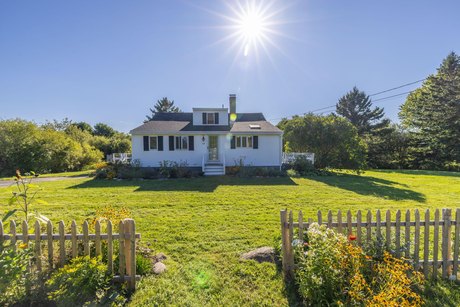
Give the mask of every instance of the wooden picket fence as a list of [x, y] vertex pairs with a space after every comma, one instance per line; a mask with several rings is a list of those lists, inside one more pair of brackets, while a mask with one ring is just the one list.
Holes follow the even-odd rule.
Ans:
[[[89, 225], [86, 220], [82, 225], [82, 233], [78, 233], [76, 221], [72, 221], [70, 233], [66, 233], [65, 229], [65, 225], [63, 221], [58, 222], [58, 233], [54, 233], [53, 223], [49, 220], [46, 225], [46, 231], [42, 231], [42, 225], [36, 220], [33, 231], [30, 234], [28, 222], [23, 221], [21, 226], [22, 230], [21, 234], [17, 233], [18, 227], [13, 220], [9, 222], [10, 229], [9, 234], [5, 234], [4, 225], [0, 220], [0, 249], [4, 246], [4, 242], [9, 241], [13, 250], [17, 251], [19, 242], [25, 248], [32, 247], [35, 261], [34, 265], [39, 272], [44, 269], [44, 262], [48, 269], [52, 269], [56, 267], [62, 267], [71, 259], [80, 256], [97, 256], [102, 255], [102, 242], [107, 242], [106, 246], [107, 252], [108, 273], [113, 275], [114, 282], [127, 282], [128, 288], [134, 290], [136, 286], [136, 279], [140, 278], [136, 274], [136, 239], [140, 239], [140, 234], [135, 232], [135, 223], [133, 219], [123, 219], [118, 226], [119, 232], [114, 234], [111, 220], [106, 222], [106, 233], [101, 233], [101, 224], [98, 220], [95, 224], [95, 234], [89, 234]], [[119, 241], [118, 256], [118, 272], [114, 272], [114, 242]], [[56, 246], [59, 253], [55, 255], [55, 248]], [[70, 242], [66, 249], [66, 241]], [[42, 260], [47, 257], [47, 261]], [[93, 249], [90, 245], [94, 245]]]
[[[375, 239], [381, 239], [387, 250], [394, 249], [396, 256], [411, 260], [416, 270], [422, 270], [426, 278], [430, 277], [437, 279], [440, 267], [443, 278], [458, 279], [459, 267], [460, 221], [460, 209], [456, 209], [455, 219], [452, 219], [452, 209], [442, 209], [442, 215], [440, 219], [440, 209], [435, 209], [434, 214], [434, 220], [430, 220], [430, 210], [425, 210], [424, 221], [420, 217], [420, 211], [416, 209], [412, 220], [410, 210], [407, 210], [403, 222], [401, 211], [397, 210], [394, 221], [388, 209], [383, 220], [380, 209], [376, 211], [375, 220], [370, 210], [365, 217], [359, 209], [356, 214], [356, 218], [353, 218], [351, 211], [346, 212], [346, 216], [342, 217], [342, 213], [339, 209], [335, 218], [330, 210], [324, 218], [322, 212], [318, 211], [315, 220], [308, 218], [306, 223], [301, 210], [298, 214], [298, 222], [294, 222], [292, 211], [282, 210], [280, 214], [281, 220], [282, 248], [282, 260], [283, 270], [288, 278], [292, 277], [295, 269], [293, 244], [303, 244], [304, 234], [313, 221], [325, 225], [340, 233], [356, 236], [357, 245], [368, 243]], [[441, 248], [441, 259], [438, 257]]]

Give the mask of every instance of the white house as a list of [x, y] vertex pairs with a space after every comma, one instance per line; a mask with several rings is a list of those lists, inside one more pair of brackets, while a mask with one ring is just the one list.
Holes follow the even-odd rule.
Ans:
[[142, 167], [159, 167], [161, 162], [165, 160], [180, 162], [185, 162], [189, 168], [201, 169], [207, 175], [220, 175], [225, 174], [225, 167], [233, 166], [242, 162], [247, 166], [268, 167], [280, 168], [282, 161], [282, 131], [267, 121], [262, 113], [236, 113], [236, 95], [229, 95], [230, 113], [227, 108], [193, 108], [193, 112], [185, 113], [156, 113], [153, 119], [130, 131], [132, 138], [132, 159], [139, 161]]

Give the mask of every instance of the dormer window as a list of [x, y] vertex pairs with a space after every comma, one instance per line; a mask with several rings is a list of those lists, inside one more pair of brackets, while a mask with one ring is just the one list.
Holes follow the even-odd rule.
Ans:
[[217, 112], [213, 113], [205, 112], [203, 114], [202, 112], [203, 124], [206, 125], [218, 125], [219, 123], [219, 113]]

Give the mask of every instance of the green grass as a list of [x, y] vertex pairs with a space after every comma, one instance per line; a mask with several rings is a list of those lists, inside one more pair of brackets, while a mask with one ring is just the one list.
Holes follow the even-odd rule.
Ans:
[[[62, 219], [68, 224], [72, 219], [80, 221], [93, 216], [98, 207], [109, 205], [128, 207], [132, 212], [139, 231], [142, 235], [141, 244], [149, 242], [156, 252], [163, 252], [169, 257], [165, 262], [169, 269], [164, 275], [148, 277], [141, 281], [132, 301], [132, 306], [173, 305], [287, 305], [293, 302], [277, 267], [271, 264], [260, 264], [250, 261], [239, 261], [240, 254], [261, 246], [272, 245], [275, 237], [279, 235], [279, 211], [284, 208], [303, 211], [306, 218], [315, 217], [317, 210], [325, 210], [392, 209], [430, 209], [447, 207], [452, 208], [460, 207], [460, 173], [401, 171], [370, 171], [361, 176], [350, 175], [303, 178], [257, 178], [245, 179], [228, 177], [164, 180], [98, 181], [87, 179], [71, 179], [60, 181], [39, 183], [44, 189], [39, 196], [49, 204], [36, 208], [54, 221]], [[10, 193], [8, 188], [0, 188], [0, 204], [6, 204]], [[0, 214], [9, 208], [1, 205]]]
[[[59, 177], [75, 177], [86, 176], [91, 174], [94, 173], [94, 170], [83, 170], [85, 171], [65, 172], [58, 173], [40, 174], [39, 176], [40, 178]], [[0, 180], [11, 180], [14, 178], [14, 174], [11, 175], [13, 176], [7, 177], [0, 177]]]

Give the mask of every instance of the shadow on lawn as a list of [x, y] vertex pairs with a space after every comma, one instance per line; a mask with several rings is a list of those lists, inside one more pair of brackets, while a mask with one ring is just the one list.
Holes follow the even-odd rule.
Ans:
[[460, 177], [460, 172], [443, 171], [439, 171], [419, 170], [371, 170], [374, 172], [385, 173], [389, 173], [389, 174], [393, 173], [397, 174], [416, 175], [440, 176], [451, 177]]
[[425, 194], [403, 188], [397, 186], [407, 187], [407, 185], [396, 182], [374, 177], [360, 175], [341, 174], [336, 176], [328, 176], [308, 177], [309, 179], [321, 182], [328, 185], [351, 191], [363, 195], [374, 196], [394, 200], [413, 200], [419, 202], [426, 202]]
[[136, 188], [134, 192], [143, 191], [184, 191], [207, 192], [214, 192], [218, 186], [276, 186], [280, 185], [293, 186], [297, 185], [290, 177], [264, 178], [244, 178], [221, 176], [223, 177], [210, 177], [188, 178], [161, 180], [163, 179], [133, 180], [102, 180], [94, 179], [69, 187], [70, 189], [89, 188], [106, 188], [129, 187]]

